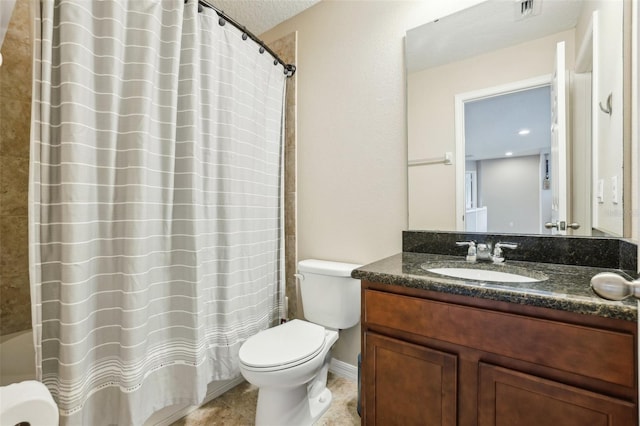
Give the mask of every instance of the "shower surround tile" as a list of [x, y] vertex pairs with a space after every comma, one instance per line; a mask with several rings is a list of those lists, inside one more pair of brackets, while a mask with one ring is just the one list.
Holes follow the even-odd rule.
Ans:
[[28, 274], [20, 274], [13, 276], [3, 276], [0, 280], [0, 285], [2, 289], [2, 305], [0, 309], [0, 322], [2, 325], [3, 335], [12, 333], [12, 331], [4, 332], [6, 330], [11, 330], [20, 331], [24, 329], [24, 324], [31, 324], [31, 306]]
[[5, 40], [10, 39], [16, 39], [26, 43], [30, 43], [31, 29], [31, 11], [30, 7], [31, 3], [29, 0], [17, 0], [14, 5], [14, 9], [12, 14], [10, 26], [5, 37]]
[[2, 216], [0, 219], [0, 231], [2, 234], [2, 251], [0, 254], [0, 270], [3, 276], [14, 276], [22, 274], [28, 275], [28, 242], [28, 227], [23, 217], [19, 216]]
[[28, 0], [17, 0], [15, 5], [2, 47], [3, 64], [0, 68], [0, 86], [2, 95], [10, 99], [26, 100], [30, 101], [32, 84], [31, 77], [32, 60], [31, 25], [31, 2]]
[[[296, 273], [290, 271], [296, 271], [297, 265], [295, 256], [287, 255], [285, 261], [285, 270], [287, 274], [286, 283], [286, 296], [288, 299], [288, 312], [287, 316], [291, 318], [295, 317], [300, 318], [302, 314], [300, 307], [301, 306], [298, 302], [297, 281], [295, 277], [289, 278], [288, 273]], [[285, 238], [285, 253], [291, 252], [295, 253], [297, 251], [295, 235], [287, 235]]]
[[[30, 99], [32, 86], [31, 75], [32, 60], [30, 43], [24, 42], [23, 39], [15, 39], [13, 35], [15, 31], [11, 32], [11, 25], [2, 47], [3, 64], [0, 68], [0, 84], [2, 95], [10, 99], [17, 99], [21, 100]], [[16, 16], [17, 9], [12, 16]], [[30, 40], [27, 35], [26, 40]]]
[[0, 69], [0, 336], [31, 328], [30, 301], [28, 271], [28, 240], [27, 235], [29, 143], [31, 96], [31, 66], [32, 56], [30, 0], [17, 0], [2, 48], [4, 62]]
[[28, 187], [29, 165], [29, 159], [25, 158], [10, 156], [0, 156], [0, 217], [15, 216], [27, 217], [28, 211]]
[[[285, 278], [286, 294], [288, 298], [288, 317], [292, 319], [301, 317], [299, 297], [297, 290], [297, 282], [294, 275], [297, 271], [297, 198], [296, 194], [297, 188], [297, 167], [296, 163], [297, 129], [297, 112], [296, 108], [297, 92], [296, 75], [287, 79], [286, 86], [284, 144], [284, 169], [285, 241]], [[296, 64], [297, 54], [297, 33], [292, 33], [279, 39], [269, 43], [270, 48], [286, 63]]]
[[30, 114], [31, 105], [30, 101], [26, 101], [0, 96], [0, 155], [24, 158], [29, 159], [29, 154]]

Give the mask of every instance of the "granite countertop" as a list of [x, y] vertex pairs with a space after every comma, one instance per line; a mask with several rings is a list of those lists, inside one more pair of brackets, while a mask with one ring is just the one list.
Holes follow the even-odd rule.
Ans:
[[[480, 263], [470, 264], [464, 261], [464, 256], [456, 256], [424, 253], [404, 252], [361, 267], [353, 271], [351, 277], [386, 284], [514, 303], [637, 322], [638, 313], [636, 300], [608, 301], [597, 296], [590, 287], [590, 279], [599, 272], [615, 272], [631, 280], [630, 271], [592, 267], [507, 260], [504, 264]], [[420, 267], [427, 262], [430, 267], [468, 267], [518, 273], [526, 271], [528, 275], [537, 278], [549, 277], [543, 281], [524, 283], [512, 283], [481, 281], [449, 277], [426, 271]]]

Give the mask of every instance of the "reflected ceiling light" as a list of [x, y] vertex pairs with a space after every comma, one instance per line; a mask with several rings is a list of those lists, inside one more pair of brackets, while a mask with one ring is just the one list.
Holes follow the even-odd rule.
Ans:
[[526, 129], [522, 129], [517, 133], [520, 135], [528, 135], [530, 132], [530, 130], [525, 128]]
[[505, 152], [505, 156], [512, 156], [513, 154], [513, 152], [509, 151], [510, 152]]

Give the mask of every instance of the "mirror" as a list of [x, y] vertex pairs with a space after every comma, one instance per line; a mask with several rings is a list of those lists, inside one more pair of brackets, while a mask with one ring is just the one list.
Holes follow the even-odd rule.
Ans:
[[628, 47], [630, 38], [629, 2], [624, 0], [528, 0], [518, 1], [490, 0], [408, 31], [406, 37], [409, 229], [453, 230], [497, 233], [630, 236], [630, 169], [629, 115], [625, 106], [629, 99]]

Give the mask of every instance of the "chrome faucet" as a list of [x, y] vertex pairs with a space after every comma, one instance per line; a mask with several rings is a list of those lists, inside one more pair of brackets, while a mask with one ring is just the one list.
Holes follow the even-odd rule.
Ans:
[[488, 243], [478, 243], [477, 246], [477, 259], [480, 260], [492, 260], [492, 252], [491, 254], [492, 247], [491, 243], [487, 242]]
[[456, 245], [461, 246], [468, 246], [468, 250], [466, 258], [467, 262], [475, 262], [478, 260], [492, 261], [494, 263], [502, 263], [506, 260], [503, 255], [503, 248], [514, 249], [519, 246], [515, 243], [504, 243], [500, 242], [496, 243], [492, 250], [492, 245], [490, 242], [484, 243], [476, 243], [473, 241], [466, 241], [462, 242], [456, 242]]

